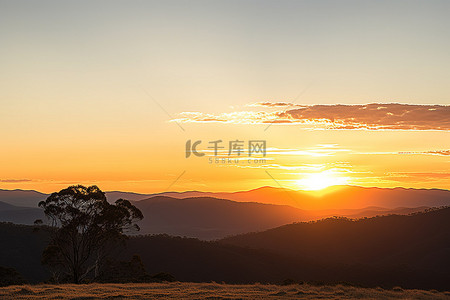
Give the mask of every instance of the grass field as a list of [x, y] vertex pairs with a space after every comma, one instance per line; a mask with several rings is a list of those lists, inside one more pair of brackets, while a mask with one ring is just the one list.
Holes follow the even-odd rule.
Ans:
[[342, 285], [330, 286], [295, 285], [283, 286], [258, 284], [250, 285], [234, 285], [211, 283], [185, 283], [175, 282], [173, 283], [116, 284], [96, 284], [74, 285], [70, 284], [58, 285], [30, 285], [12, 286], [0, 288], [0, 299], [70, 299], [74, 300], [101, 299], [319, 299], [359, 299], [363, 298], [378, 299], [450, 299], [450, 292], [427, 291], [421, 290], [409, 290], [398, 288], [387, 290], [380, 288], [362, 288]]

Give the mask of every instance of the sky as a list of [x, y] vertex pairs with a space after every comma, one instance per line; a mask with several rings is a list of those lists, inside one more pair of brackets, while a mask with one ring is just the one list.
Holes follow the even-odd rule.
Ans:
[[[118, 190], [148, 193], [172, 190], [236, 191], [268, 185], [296, 189], [318, 189], [335, 184], [387, 187], [438, 188], [448, 189], [450, 185], [450, 38], [450, 1], [75, 1], [0, 1], [0, 189], [33, 189], [45, 192], [57, 191], [71, 184], [95, 184], [104, 190]], [[229, 141], [243, 141], [239, 163], [217, 163], [210, 142], [222, 139], [220, 157], [236, 159], [236, 153], [228, 154]], [[248, 142], [252, 140], [266, 140], [267, 154], [258, 161], [248, 160]], [[201, 141], [197, 149], [206, 155], [185, 157], [187, 140]]]

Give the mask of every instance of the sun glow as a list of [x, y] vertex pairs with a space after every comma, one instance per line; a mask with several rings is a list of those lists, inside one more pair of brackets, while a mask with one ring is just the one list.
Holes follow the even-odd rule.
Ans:
[[343, 185], [348, 184], [349, 178], [340, 176], [339, 173], [334, 172], [331, 170], [327, 170], [322, 172], [316, 173], [312, 173], [307, 175], [302, 179], [296, 181], [297, 185], [303, 190], [310, 190], [312, 191], [321, 190], [331, 186], [338, 185]]

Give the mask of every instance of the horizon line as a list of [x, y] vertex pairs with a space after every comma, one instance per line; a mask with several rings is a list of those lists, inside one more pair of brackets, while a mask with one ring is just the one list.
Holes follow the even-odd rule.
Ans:
[[[332, 189], [348, 187], [346, 188], [353, 187], [365, 189], [377, 189], [392, 190], [396, 189], [413, 190], [433, 190], [450, 191], [450, 189], [440, 188], [419, 188], [398, 186], [394, 187], [383, 187], [371, 186], [349, 185], [337, 185], [329, 186], [325, 188], [318, 190], [309, 190], [295, 189], [265, 185], [258, 187], [249, 189], [233, 191], [215, 191], [217, 192], [209, 191], [194, 190], [176, 191], [167, 191], [148, 193], [144, 192], [140, 192], [117, 190], [112, 190], [102, 191], [105, 193], [111, 193], [115, 192], [126, 193], [141, 195], [153, 195], [153, 196], [162, 194], [173, 193], [179, 194], [186, 193], [191, 193], [195, 192], [202, 193], [207, 193], [220, 194], [225, 193], [230, 194], [242, 192], [248, 192], [266, 188], [269, 188], [279, 190], [286, 190], [290, 191], [316, 194], [323, 193]], [[54, 193], [55, 192], [48, 193], [33, 189], [23, 189], [19, 188], [13, 189], [8, 189], [0, 188], [0, 191], [14, 191], [31, 192], [35, 192], [47, 195]], [[67, 187], [77, 185], [78, 184], [74, 184]]]

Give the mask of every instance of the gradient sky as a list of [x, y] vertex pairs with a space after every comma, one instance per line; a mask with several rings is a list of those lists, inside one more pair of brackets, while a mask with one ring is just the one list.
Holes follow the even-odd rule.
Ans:
[[[450, 97], [450, 1], [63, 1], [0, 1], [0, 188], [10, 189], [21, 188], [52, 192], [74, 183], [97, 184], [101, 189], [146, 192], [180, 190], [234, 191], [268, 185], [307, 189], [311, 180], [332, 178], [331, 183], [389, 187], [450, 188], [450, 134], [448, 129], [432, 130], [339, 130], [275, 124], [268, 129], [266, 124], [244, 124], [182, 120], [187, 111], [202, 115], [223, 116], [234, 112], [239, 118], [261, 112], [278, 113], [284, 109], [250, 106], [259, 102], [285, 102], [300, 105], [389, 103], [445, 105], [439, 125], [445, 128]], [[266, 139], [269, 149], [266, 163], [257, 165], [210, 165], [205, 157], [185, 157], [185, 143], [187, 139], [202, 140], [202, 147], [207, 147], [207, 141]]]

